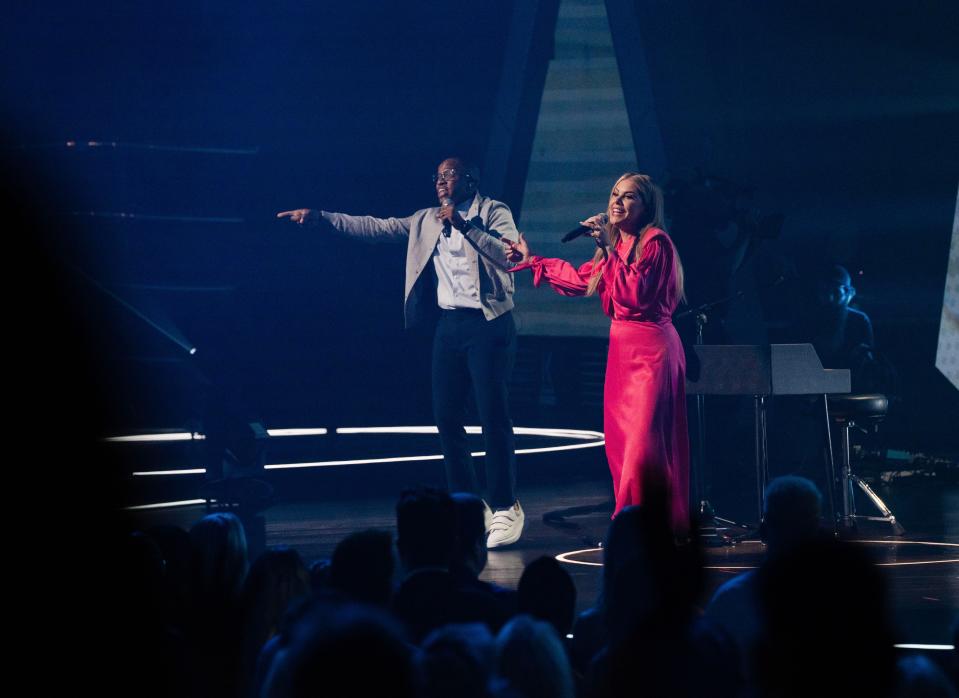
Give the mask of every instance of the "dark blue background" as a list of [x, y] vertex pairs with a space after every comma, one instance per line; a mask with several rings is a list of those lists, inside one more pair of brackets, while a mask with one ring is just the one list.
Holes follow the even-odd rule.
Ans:
[[[177, 426], [197, 417], [197, 374], [209, 379], [237, 410], [275, 425], [429, 421], [425, 337], [401, 331], [403, 249], [311, 234], [273, 220], [275, 211], [302, 206], [380, 215], [405, 215], [434, 201], [428, 177], [440, 158], [458, 151], [483, 161], [491, 128], [511, 3], [356, 2], [346, 3], [162, 2], [158, 3], [41, 3], [5, 11], [2, 74], [5, 141], [10, 170], [30, 166], [43, 172], [50, 190], [34, 191], [48, 228], [77, 265], [168, 329], [175, 328], [200, 349], [195, 361], [184, 361], [183, 350], [87, 283], [71, 284], [77, 312], [107, 368], [100, 385], [115, 407], [115, 428]], [[682, 177], [700, 169], [752, 187], [755, 206], [787, 215], [783, 236], [767, 247], [771, 259], [842, 261], [854, 271], [861, 304], [873, 317], [880, 346], [901, 373], [903, 407], [890, 429], [903, 448], [953, 450], [957, 394], [933, 366], [959, 159], [959, 25], [955, 3], [720, 3], [636, 2], [669, 168]], [[241, 218], [243, 223], [137, 221], [70, 215], [86, 211]], [[191, 153], [138, 148], [65, 148], [67, 140], [240, 149], [248, 154]], [[205, 291], [143, 289], [143, 285], [206, 287]], [[599, 414], [569, 416], [595, 425]]]

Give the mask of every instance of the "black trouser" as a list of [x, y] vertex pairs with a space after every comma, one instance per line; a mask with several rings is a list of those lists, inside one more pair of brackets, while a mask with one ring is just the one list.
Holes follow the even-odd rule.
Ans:
[[480, 309], [443, 310], [434, 337], [432, 363], [432, 388], [434, 416], [438, 427], [450, 491], [480, 493], [464, 426], [470, 386], [472, 387], [485, 441], [488, 502], [493, 509], [506, 509], [514, 503], [516, 474], [513, 431], [509, 413], [507, 384], [515, 357], [517, 330], [510, 312], [488, 322]]

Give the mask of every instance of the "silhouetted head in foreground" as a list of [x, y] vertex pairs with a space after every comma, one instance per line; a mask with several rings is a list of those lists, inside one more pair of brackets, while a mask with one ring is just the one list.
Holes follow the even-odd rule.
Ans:
[[293, 629], [292, 642], [270, 689], [270, 695], [286, 698], [314, 698], [318, 696], [336, 696], [340, 698], [366, 698], [370, 696], [389, 696], [397, 698], [412, 698], [418, 695], [418, 687], [411, 649], [396, 621], [370, 606], [318, 604]]
[[758, 647], [758, 678], [762, 695], [782, 697], [820, 695], [868, 695], [875, 698], [891, 695], [895, 669], [893, 639], [887, 612], [885, 583], [864, 545], [842, 542], [829, 538], [819, 538], [801, 543], [782, 554], [771, 557], [759, 571], [760, 603], [764, 620]]
[[395, 563], [392, 535], [386, 531], [371, 529], [354, 533], [348, 536], [337, 545], [332, 557], [330, 568], [330, 583], [333, 588], [358, 601], [384, 607], [388, 605], [391, 597]]
[[429, 567], [448, 569], [455, 542], [456, 517], [453, 502], [449, 494], [443, 491], [427, 487], [403, 491], [396, 507], [397, 533], [397, 547], [400, 559], [406, 572], [420, 568]]
[[490, 682], [494, 667], [494, 640], [487, 627], [480, 623], [447, 625], [434, 631], [425, 639], [418, 661], [424, 687], [423, 698], [446, 698], [451, 695], [460, 698], [485, 698], [490, 695]]
[[485, 522], [485, 504], [477, 495], [460, 492], [451, 494], [455, 510], [456, 522], [456, 537], [452, 565], [457, 570], [471, 577], [477, 577], [485, 567], [488, 559]]
[[822, 512], [822, 497], [815, 484], [805, 478], [794, 476], [782, 476], [774, 479], [768, 486], [765, 493], [763, 518], [760, 530], [761, 537], [768, 546], [771, 553], [776, 553], [801, 541], [810, 539], [820, 532]]
[[576, 599], [576, 590], [570, 575], [554, 557], [542, 556], [527, 565], [521, 577], [518, 588], [518, 601], [519, 611], [548, 622], [553, 626], [560, 638], [564, 638], [571, 631], [574, 618]]
[[241, 521], [232, 513], [216, 513], [205, 516], [191, 528], [189, 534], [193, 548], [195, 592], [201, 600], [217, 599], [223, 601], [238, 600], [248, 567], [248, 556], [246, 536]]
[[668, 616], [682, 626], [687, 622], [703, 587], [702, 554], [697, 534], [692, 535], [689, 544], [678, 544], [671, 526], [668, 490], [651, 480], [647, 486], [643, 505], [626, 507], [615, 517], [608, 530], [604, 550], [603, 589], [603, 603], [610, 640], [614, 641], [638, 623], [652, 622], [653, 616], [663, 623]]
[[534, 619], [527, 615], [519, 615], [509, 622], [500, 632], [496, 641], [497, 664], [500, 676], [504, 679], [525, 698], [574, 698], [575, 692], [569, 660], [563, 645], [552, 626], [548, 623]]

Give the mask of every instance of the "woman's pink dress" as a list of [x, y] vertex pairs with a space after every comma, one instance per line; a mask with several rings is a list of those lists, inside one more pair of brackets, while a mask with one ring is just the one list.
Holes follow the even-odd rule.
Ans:
[[[655, 480], [668, 487], [673, 527], [684, 532], [689, 526], [689, 449], [685, 389], [685, 354], [671, 317], [679, 301], [674, 280], [677, 268], [672, 242], [664, 232], [655, 228], [648, 236], [637, 261], [625, 263], [633, 239], [621, 239], [615, 254], [600, 262], [602, 276], [597, 290], [605, 313], [612, 319], [604, 392], [604, 424], [606, 451], [615, 493], [616, 513], [626, 506], [642, 503], [643, 488]], [[559, 294], [569, 296], [584, 296], [595, 266], [589, 261], [577, 269], [564, 260], [532, 256], [513, 270], [532, 268], [536, 287], [545, 279]]]

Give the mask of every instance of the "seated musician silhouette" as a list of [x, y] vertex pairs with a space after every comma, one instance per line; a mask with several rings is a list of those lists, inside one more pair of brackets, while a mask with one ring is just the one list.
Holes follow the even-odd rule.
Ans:
[[[849, 273], [842, 265], [828, 263], [807, 275], [797, 299], [798, 303], [790, 329], [780, 341], [812, 344], [824, 368], [850, 370], [852, 393], [890, 392], [894, 383], [894, 373], [890, 365], [878, 356], [871, 320], [864, 311], [850, 306], [857, 293]], [[805, 400], [778, 401], [771, 422], [770, 455], [785, 469], [774, 474], [800, 474], [811, 479], [824, 491], [827, 486], [822, 471], [827, 445], [822, 427], [821, 398], [811, 397]]]
[[829, 265], [814, 275], [807, 301], [802, 306], [795, 340], [812, 343], [824, 367], [836, 369], [849, 369], [852, 374], [853, 392], [861, 392], [876, 387], [870, 385], [876, 364], [874, 335], [871, 321], [866, 313], [849, 305], [857, 293], [849, 272], [841, 265]]

